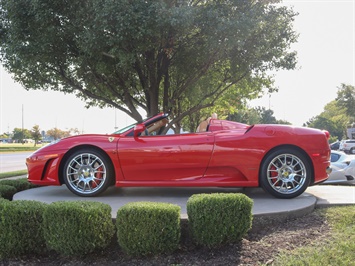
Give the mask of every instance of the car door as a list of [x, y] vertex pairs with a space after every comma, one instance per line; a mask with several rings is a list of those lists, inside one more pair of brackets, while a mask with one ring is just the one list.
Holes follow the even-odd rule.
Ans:
[[205, 172], [210, 160], [214, 144], [214, 134], [211, 132], [204, 132], [202, 133], [181, 134], [173, 135], [153, 136], [131, 137], [121, 138], [118, 143], [118, 154], [125, 181], [179, 181], [194, 180], [202, 177]]

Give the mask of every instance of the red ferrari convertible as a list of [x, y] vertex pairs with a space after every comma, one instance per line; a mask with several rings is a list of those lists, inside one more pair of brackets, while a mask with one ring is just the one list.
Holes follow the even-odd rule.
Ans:
[[331, 171], [330, 164], [329, 132], [314, 129], [280, 125], [248, 125], [230, 121], [214, 119], [209, 120], [205, 129], [200, 129], [198, 133], [165, 134], [165, 127], [168, 122], [168, 115], [161, 113], [142, 122], [125, 128], [109, 135], [92, 134], [69, 137], [48, 145], [38, 150], [26, 159], [29, 174], [28, 179], [31, 183], [39, 185], [66, 185], [70, 191], [80, 196], [96, 196], [112, 185], [119, 187], [261, 187], [266, 191], [279, 198], [293, 198], [303, 193], [308, 186], [325, 181]]

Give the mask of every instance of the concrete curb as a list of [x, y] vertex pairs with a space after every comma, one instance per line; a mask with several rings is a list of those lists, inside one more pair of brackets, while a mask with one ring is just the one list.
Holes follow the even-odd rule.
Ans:
[[190, 196], [201, 193], [243, 193], [252, 199], [254, 203], [252, 211], [254, 218], [263, 217], [267, 216], [273, 218], [282, 219], [294, 217], [300, 217], [313, 211], [316, 205], [316, 198], [311, 194], [305, 193], [294, 199], [278, 199], [271, 196], [266, 193], [261, 189], [257, 188], [248, 189], [236, 188], [121, 188], [111, 187], [99, 197], [80, 197], [73, 194], [64, 185], [59, 187], [52, 186], [35, 188], [14, 194], [14, 200], [35, 200], [47, 203], [58, 201], [72, 201], [77, 200], [96, 201], [108, 204], [113, 208], [111, 214], [114, 219], [117, 214], [117, 210], [124, 205], [130, 202], [144, 201], [165, 202], [175, 204], [181, 207], [181, 219], [187, 219], [186, 203]]
[[[262, 226], [266, 223], [278, 221], [278, 222], [303, 216], [308, 214], [318, 207], [349, 205], [355, 204], [355, 186], [318, 185], [308, 188], [305, 193], [293, 199], [278, 199], [266, 193], [261, 188], [160, 188], [123, 188], [111, 187], [104, 193], [97, 197], [80, 197], [73, 194], [64, 186], [59, 186], [39, 187], [17, 193], [14, 196], [13, 200], [35, 200], [47, 203], [58, 201], [70, 201], [79, 200], [96, 201], [108, 204], [112, 209], [111, 216], [115, 219], [119, 208], [130, 202], [143, 201], [165, 202], [176, 204], [181, 207], [181, 220], [187, 220], [186, 204], [189, 197], [194, 194], [203, 193], [243, 193], [252, 199], [254, 203], [252, 211], [253, 217], [253, 229]], [[11, 179], [24, 178], [24, 176], [8, 178]]]

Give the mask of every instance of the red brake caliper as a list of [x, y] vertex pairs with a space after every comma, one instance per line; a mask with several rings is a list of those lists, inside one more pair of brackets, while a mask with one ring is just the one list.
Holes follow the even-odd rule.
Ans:
[[277, 176], [278, 178], [278, 171], [277, 173], [276, 168], [274, 165], [269, 169], [271, 170], [270, 177], [273, 184], [274, 182], [274, 184], [278, 181]]
[[92, 188], [95, 188], [100, 184], [101, 180], [97, 180], [97, 179], [101, 179], [103, 176], [102, 172], [103, 168], [101, 167], [100, 166], [97, 170], [97, 174], [96, 172], [95, 177], [98, 178], [94, 181], [96, 182], [92, 182]]

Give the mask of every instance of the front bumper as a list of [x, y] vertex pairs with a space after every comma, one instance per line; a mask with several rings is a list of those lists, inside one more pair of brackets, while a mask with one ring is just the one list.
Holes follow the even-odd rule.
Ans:
[[59, 169], [59, 164], [60, 158], [59, 154], [37, 154], [35, 153], [26, 158], [26, 163], [28, 171], [28, 181], [34, 184], [39, 185], [61, 185], [59, 179], [58, 175]]

